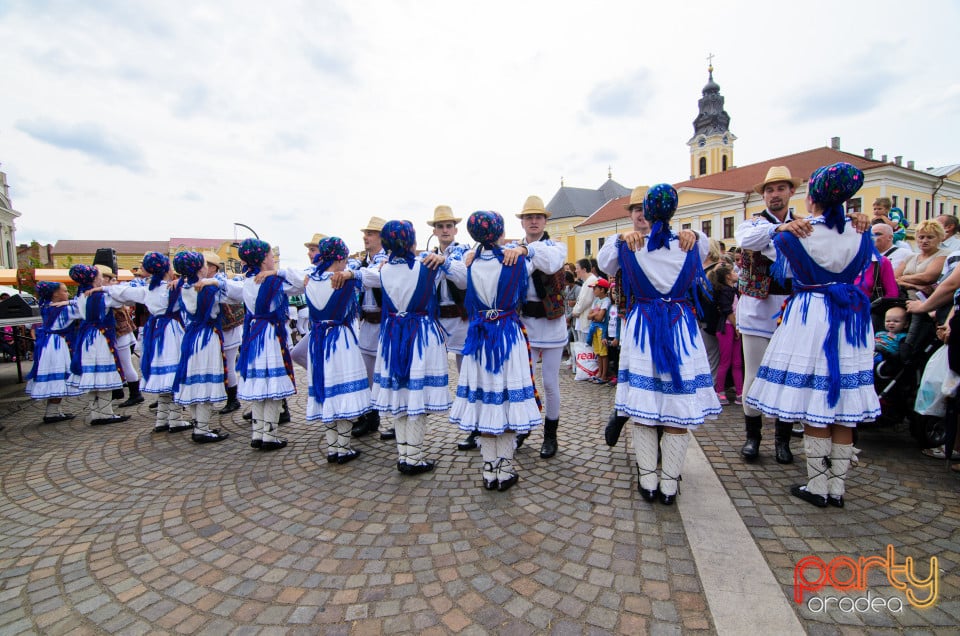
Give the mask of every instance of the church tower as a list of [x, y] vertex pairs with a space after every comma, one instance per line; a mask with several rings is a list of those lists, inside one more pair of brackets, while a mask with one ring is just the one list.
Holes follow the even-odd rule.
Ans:
[[690, 174], [692, 179], [724, 171], [734, 167], [733, 158], [733, 144], [736, 138], [729, 130], [730, 117], [723, 109], [724, 99], [720, 94], [720, 88], [714, 81], [712, 75], [713, 70], [711, 54], [708, 70], [709, 75], [708, 80], [702, 91], [702, 98], [698, 101], [699, 113], [693, 123], [695, 135], [687, 142], [691, 154]]

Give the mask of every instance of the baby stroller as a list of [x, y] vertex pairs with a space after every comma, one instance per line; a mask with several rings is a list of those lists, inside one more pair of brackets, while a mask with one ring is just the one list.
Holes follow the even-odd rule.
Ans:
[[[906, 422], [912, 436], [922, 448], [941, 446], [945, 437], [944, 418], [919, 414], [913, 410], [923, 371], [929, 358], [941, 344], [935, 335], [935, 329], [921, 329], [916, 338], [908, 337], [901, 345], [897, 355], [888, 355], [874, 367], [874, 382], [881, 406], [881, 414], [874, 425], [898, 426]], [[884, 316], [891, 307], [905, 307], [906, 301], [898, 298], [880, 298], [872, 302], [871, 313], [875, 330], [883, 330]], [[911, 320], [923, 319], [923, 317], [909, 315]]]

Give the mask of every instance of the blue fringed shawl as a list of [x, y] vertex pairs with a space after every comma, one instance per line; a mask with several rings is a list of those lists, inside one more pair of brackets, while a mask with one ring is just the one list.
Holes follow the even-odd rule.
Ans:
[[643, 352], [649, 339], [652, 364], [656, 373], [670, 373], [674, 391], [680, 392], [684, 385], [680, 373], [680, 352], [688, 355], [687, 340], [693, 343], [698, 331], [697, 317], [690, 300], [690, 290], [697, 284], [703, 284], [705, 277], [698, 249], [687, 252], [684, 264], [679, 275], [672, 288], [666, 293], [659, 292], [640, 267], [635, 254], [623, 240], [618, 243], [619, 260], [623, 274], [624, 291], [635, 301], [627, 318], [639, 311], [635, 319], [634, 341]]
[[143, 353], [141, 361], [141, 368], [144, 381], [148, 380], [151, 374], [151, 368], [156, 354], [162, 351], [165, 343], [166, 326], [172, 321], [176, 321], [182, 324], [182, 319], [179, 307], [181, 292], [181, 286], [175, 286], [168, 294], [167, 308], [164, 314], [150, 316], [144, 326], [143, 339]]
[[400, 312], [384, 288], [380, 345], [383, 354], [385, 370], [402, 388], [406, 388], [409, 380], [410, 369], [415, 347], [417, 355], [422, 355], [424, 344], [431, 331], [440, 336], [436, 319], [437, 305], [435, 290], [437, 271], [420, 265], [418, 282], [408, 307]]
[[[104, 292], [100, 291], [92, 294], [85, 299], [86, 305], [85, 318], [82, 322], [77, 334], [76, 345], [74, 349], [71, 361], [71, 372], [75, 375], [82, 375], [82, 353], [85, 346], [91, 346], [95, 340], [98, 332], [106, 338], [122, 381], [125, 378], [116, 350], [116, 324], [113, 311], [107, 308], [104, 298]], [[85, 302], [82, 298], [76, 302]]]
[[[478, 299], [473, 282], [473, 267], [468, 268], [468, 280], [465, 304], [470, 320], [463, 349], [463, 356], [474, 355], [481, 350], [485, 358], [485, 371], [492, 373], [498, 373], [504, 361], [509, 358], [512, 348], [521, 339], [522, 329], [508, 328], [511, 323], [520, 323], [517, 311], [518, 306], [526, 297], [529, 278], [526, 267], [526, 258], [521, 256], [513, 266], [501, 268], [497, 290], [497, 307], [486, 306]], [[502, 265], [503, 253], [498, 249], [492, 249], [496, 258]], [[480, 252], [478, 247], [477, 258]]]
[[[802, 321], [805, 325], [812, 293], [823, 294], [829, 323], [828, 335], [823, 345], [823, 351], [826, 357], [830, 384], [827, 397], [829, 406], [833, 407], [838, 403], [840, 390], [839, 333], [842, 325], [847, 343], [857, 348], [868, 347], [868, 335], [872, 327], [869, 298], [854, 284], [855, 278], [867, 268], [876, 252], [870, 233], [866, 232], [861, 235], [860, 247], [856, 255], [842, 271], [835, 273], [827, 270], [814, 262], [805, 249], [801, 240], [789, 233], [778, 233], [774, 239], [778, 255], [770, 273], [781, 283], [785, 281], [788, 268], [792, 271], [794, 282], [794, 295], [789, 299], [783, 315], [785, 321], [798, 301]], [[832, 231], [842, 232], [842, 224]]]
[[[72, 320], [64, 327], [60, 329], [55, 328], [62, 314], [69, 309], [67, 306], [55, 307], [48, 305], [41, 308], [42, 325], [35, 330], [34, 358], [32, 366], [26, 377], [28, 381], [35, 378], [42, 353], [50, 344], [52, 335], [59, 335], [64, 338], [71, 353], [71, 364], [72, 362], [72, 353], [77, 332], [77, 326], [76, 321]], [[60, 347], [58, 339], [52, 339], [54, 349]]]
[[245, 312], [243, 335], [237, 362], [237, 371], [243, 379], [247, 379], [247, 371], [258, 355], [262, 353], [265, 346], [265, 334], [267, 326], [272, 324], [281, 349], [281, 353], [288, 376], [294, 382], [292, 364], [287, 346], [287, 336], [286, 325], [288, 317], [288, 305], [283, 287], [283, 279], [276, 275], [268, 276], [260, 285], [253, 312]]
[[[325, 306], [320, 308], [314, 306], [307, 295], [311, 324], [309, 352], [312, 363], [312, 374], [311, 381], [317, 401], [322, 405], [325, 400], [325, 366], [331, 355], [335, 352], [341, 329], [348, 329], [353, 337], [353, 343], [357, 344], [357, 337], [353, 330], [353, 323], [359, 312], [358, 291], [362, 284], [356, 279], [350, 279], [339, 289], [333, 290]], [[351, 340], [347, 339], [348, 348]]]
[[[201, 347], [206, 346], [212, 334], [216, 334], [220, 341], [222, 349], [223, 336], [220, 325], [220, 316], [211, 317], [212, 310], [216, 302], [219, 292], [217, 288], [212, 286], [208, 286], [201, 289], [197, 295], [197, 306], [195, 312], [191, 317], [188, 312], [188, 319], [181, 347], [181, 355], [173, 386], [173, 393], [177, 392], [181, 384], [187, 377], [187, 369], [189, 360], [199, 340]], [[226, 363], [224, 359], [224, 377], [226, 377]]]

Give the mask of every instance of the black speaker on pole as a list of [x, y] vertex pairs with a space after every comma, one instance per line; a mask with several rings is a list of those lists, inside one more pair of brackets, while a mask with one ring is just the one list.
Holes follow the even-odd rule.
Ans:
[[0, 301], [0, 319], [33, 317], [39, 315], [39, 308], [35, 309], [30, 306], [20, 295], [13, 295], [8, 298]]
[[113, 248], [100, 248], [96, 250], [93, 262], [93, 265], [103, 265], [110, 268], [115, 276], [118, 272], [118, 267], [116, 253]]

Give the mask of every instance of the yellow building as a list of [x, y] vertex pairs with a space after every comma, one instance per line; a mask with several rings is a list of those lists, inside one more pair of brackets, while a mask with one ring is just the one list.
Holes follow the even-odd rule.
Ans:
[[[865, 149], [862, 155], [841, 151], [839, 137], [832, 138], [830, 147], [821, 147], [740, 167], [734, 165], [733, 143], [736, 138], [729, 130], [729, 117], [723, 109], [723, 98], [719, 93], [719, 87], [713, 80], [711, 67], [708, 81], [699, 104], [700, 112], [694, 123], [695, 135], [689, 140], [691, 179], [673, 185], [678, 190], [679, 206], [672, 223], [674, 231], [685, 228], [697, 230], [724, 243], [729, 249], [734, 243], [734, 231], [739, 224], [764, 209], [763, 198], [752, 189], [762, 181], [771, 166], [786, 166], [794, 177], [804, 180], [790, 201], [790, 208], [805, 214], [806, 183], [813, 171], [822, 166], [841, 161], [849, 162], [864, 171], [865, 183], [855, 198], [848, 201], [848, 209], [871, 213], [873, 201], [879, 197], [889, 197], [895, 207], [902, 208], [912, 227], [922, 220], [944, 215], [958, 216], [960, 205], [960, 164], [918, 171], [912, 161], [903, 166], [902, 157], [874, 159], [872, 149]], [[621, 195], [604, 203], [586, 219], [575, 226], [573, 236], [567, 235], [569, 260], [595, 255], [605, 240], [612, 235], [632, 228], [625, 205], [629, 200], [629, 195]]]

